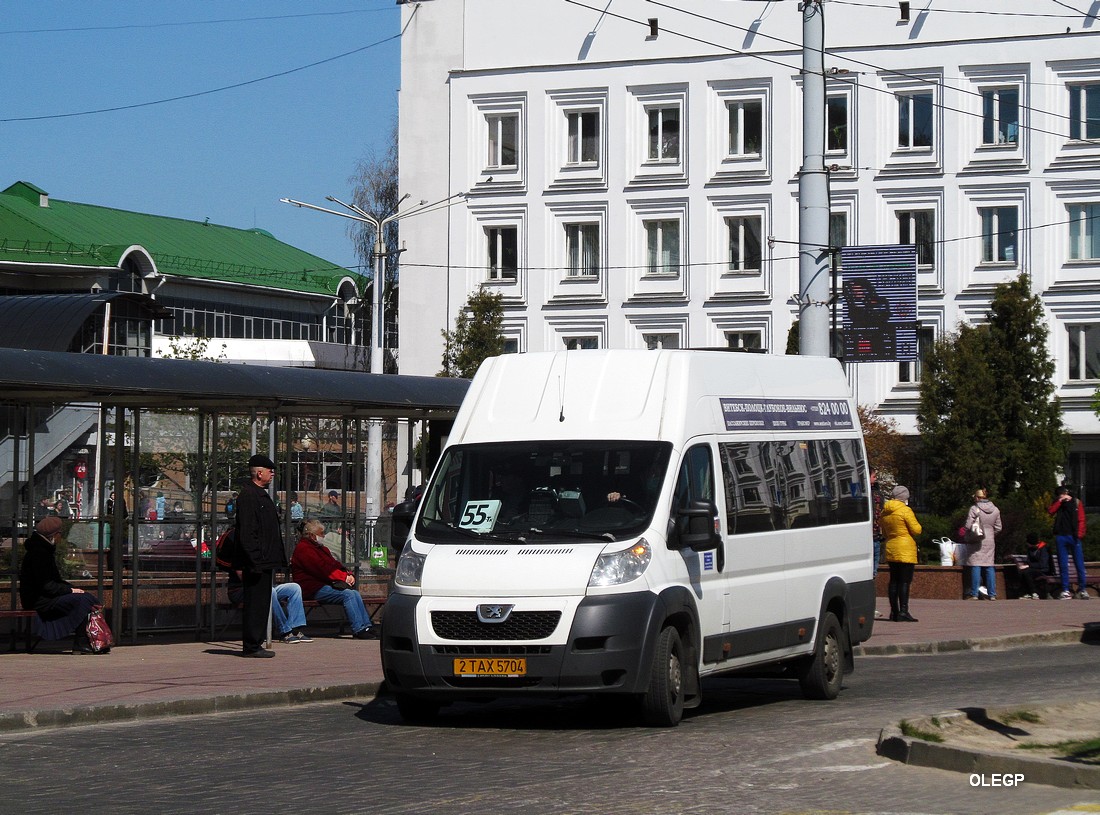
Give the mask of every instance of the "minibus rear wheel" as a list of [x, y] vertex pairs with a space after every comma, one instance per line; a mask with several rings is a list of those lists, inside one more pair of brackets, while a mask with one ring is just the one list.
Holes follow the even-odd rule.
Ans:
[[798, 677], [803, 694], [807, 699], [828, 700], [835, 699], [839, 694], [842, 683], [844, 670], [844, 632], [834, 612], [826, 612], [821, 623], [822, 628], [814, 654], [801, 663], [798, 670]]
[[684, 684], [684, 649], [679, 633], [674, 626], [666, 626], [657, 638], [648, 689], [642, 698], [642, 710], [643, 720], [648, 726], [665, 727], [675, 726], [682, 718], [685, 697]]

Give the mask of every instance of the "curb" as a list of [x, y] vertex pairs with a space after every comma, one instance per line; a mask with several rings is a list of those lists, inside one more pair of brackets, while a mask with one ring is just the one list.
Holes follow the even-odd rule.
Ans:
[[1074, 644], [1100, 640], [1100, 627], [1087, 626], [1082, 630], [1075, 630], [978, 638], [877, 646], [862, 643], [854, 648], [856, 655], [871, 656], [882, 656], [948, 653], [969, 650], [997, 650], [1023, 646], [1047, 644]]
[[995, 776], [1001, 777], [1019, 775], [1020, 781], [1076, 789], [1100, 790], [1100, 766], [1081, 765], [1044, 757], [1026, 757], [1011, 753], [979, 751], [954, 747], [904, 736], [898, 728], [891, 727], [881, 730], [877, 746], [877, 754], [907, 764], [965, 773], [980, 777], [983, 787]]
[[343, 700], [376, 696], [381, 686], [382, 682], [367, 682], [332, 686], [256, 692], [133, 704], [102, 705], [26, 711], [0, 714], [0, 733], [10, 733], [40, 728], [52, 728], [123, 722], [188, 715], [202, 715]]

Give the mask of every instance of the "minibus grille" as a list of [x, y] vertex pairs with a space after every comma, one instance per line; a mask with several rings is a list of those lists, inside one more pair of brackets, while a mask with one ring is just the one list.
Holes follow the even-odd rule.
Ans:
[[504, 622], [494, 623], [483, 623], [479, 621], [477, 613], [473, 611], [432, 611], [431, 616], [433, 630], [440, 638], [450, 640], [526, 640], [542, 639], [551, 635], [557, 626], [561, 616], [561, 611], [549, 611], [513, 612]]

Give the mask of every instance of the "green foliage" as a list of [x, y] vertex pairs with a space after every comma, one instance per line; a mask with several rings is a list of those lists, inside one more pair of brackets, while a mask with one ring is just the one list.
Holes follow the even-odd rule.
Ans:
[[223, 342], [217, 355], [213, 355], [210, 345], [211, 339], [201, 335], [178, 335], [169, 337], [169, 352], [159, 354], [165, 358], [192, 360], [203, 360], [223, 362], [227, 360], [226, 346]]
[[1031, 293], [1026, 274], [995, 288], [987, 323], [975, 326], [960, 325], [957, 332], [938, 341], [926, 359], [917, 418], [929, 471], [926, 500], [935, 511], [945, 514], [960, 506], [978, 487], [986, 488], [997, 503], [1018, 494], [1027, 500], [1053, 488], [1056, 472], [1068, 454], [1069, 438], [1062, 421], [1060, 405], [1054, 395], [1054, 364], [1047, 349], [1047, 332], [1040, 299]]
[[439, 376], [471, 378], [482, 362], [489, 357], [501, 354], [504, 350], [503, 321], [503, 293], [495, 293], [479, 288], [470, 294], [464, 307], [456, 319], [454, 331], [441, 331], [445, 345], [443, 357], [443, 366]]
[[869, 465], [879, 471], [880, 482], [898, 483], [896, 477], [906, 452], [907, 440], [897, 429], [897, 422], [892, 419], [884, 418], [876, 415], [871, 407], [858, 404], [857, 413], [863, 432]]
[[796, 319], [789, 330], [786, 344], [785, 355], [799, 355], [800, 345], [800, 322]]
[[944, 738], [941, 734], [926, 730], [905, 720], [899, 721], [899, 729], [903, 735], [911, 738], [915, 738], [934, 743], [940, 743], [944, 742]]

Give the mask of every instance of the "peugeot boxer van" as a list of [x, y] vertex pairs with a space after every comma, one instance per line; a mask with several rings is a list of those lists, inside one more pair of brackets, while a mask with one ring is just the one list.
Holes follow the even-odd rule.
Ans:
[[867, 463], [855, 406], [838, 362], [830, 359], [695, 350], [585, 351], [500, 356], [486, 360], [473, 380], [403, 547], [383, 622], [383, 670], [403, 716], [412, 722], [432, 718], [447, 701], [512, 696], [607, 694], [636, 698], [645, 723], [671, 727], [701, 701], [704, 676], [767, 669], [796, 679], [807, 698], [833, 699], [853, 663], [853, 646], [871, 636], [874, 614], [871, 511]]

